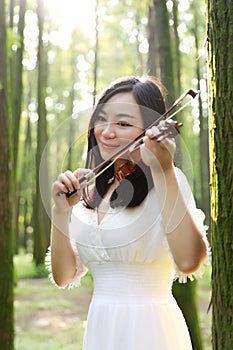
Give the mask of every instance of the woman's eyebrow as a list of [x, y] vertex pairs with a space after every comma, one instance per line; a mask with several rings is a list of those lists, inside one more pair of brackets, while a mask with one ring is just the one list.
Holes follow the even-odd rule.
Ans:
[[[116, 114], [116, 117], [120, 118], [123, 117], [127, 117], [133, 119], [134, 119], [137, 117], [132, 114], [129, 114], [124, 112], [120, 112]], [[98, 113], [100, 114], [104, 114], [106, 117], [108, 113], [104, 110], [103, 109]]]
[[134, 115], [126, 113], [119, 113], [115, 116], [120, 117], [125, 117], [135, 119], [136, 117]]

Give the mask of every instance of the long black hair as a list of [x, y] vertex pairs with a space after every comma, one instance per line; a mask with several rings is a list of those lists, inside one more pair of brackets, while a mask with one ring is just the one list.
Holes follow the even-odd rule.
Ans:
[[[99, 113], [103, 105], [113, 96], [122, 92], [131, 92], [138, 104], [140, 109], [144, 125], [144, 129], [148, 128], [160, 115], [165, 113], [166, 109], [166, 90], [159, 80], [152, 76], [140, 77], [134, 77], [133, 76], [120, 78], [104, 91], [97, 104], [90, 120], [88, 131], [88, 144], [86, 164], [86, 168], [91, 169], [103, 162], [94, 134], [94, 126]], [[140, 161], [135, 166], [135, 171], [120, 181], [118, 186], [111, 196], [110, 201], [111, 207], [125, 206], [130, 207], [134, 207], [140, 204], [147, 195], [149, 190], [153, 187], [153, 182], [150, 168]], [[94, 208], [98, 206], [110, 185], [114, 180], [114, 166], [112, 165], [97, 178], [94, 190], [89, 192], [88, 188], [83, 191], [83, 198], [88, 208]]]

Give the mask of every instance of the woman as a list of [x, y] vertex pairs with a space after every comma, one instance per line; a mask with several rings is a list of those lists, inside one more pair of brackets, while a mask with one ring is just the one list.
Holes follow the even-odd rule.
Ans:
[[[184, 174], [174, 164], [175, 143], [174, 138], [158, 139], [159, 130], [156, 126], [146, 131], [143, 141], [131, 154], [125, 152], [89, 186], [82, 178], [94, 167], [111, 158], [114, 154], [139, 135], [160, 115], [165, 112], [165, 88], [153, 77], [136, 78], [132, 77], [125, 77], [114, 83], [103, 93], [92, 115], [89, 126], [86, 168], [60, 174], [57, 181], [53, 185], [53, 198], [55, 203], [52, 212], [51, 247], [52, 279], [61, 287], [78, 285], [81, 277], [90, 269], [94, 280], [94, 292], [89, 310], [83, 350], [170, 350], [174, 349], [187, 350], [192, 348], [184, 318], [171, 293], [172, 281], [178, 277], [182, 283], [198, 271], [209, 253], [203, 222], [204, 214], [196, 208], [192, 194]], [[68, 198], [65, 194], [75, 191], [74, 195]]]

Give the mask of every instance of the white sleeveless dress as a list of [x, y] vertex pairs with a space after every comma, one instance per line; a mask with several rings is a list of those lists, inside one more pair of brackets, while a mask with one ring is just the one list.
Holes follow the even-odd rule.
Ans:
[[[188, 350], [192, 349], [190, 338], [184, 318], [171, 292], [172, 284], [175, 278], [179, 278], [181, 283], [186, 281], [187, 276], [178, 271], [171, 255], [163, 229], [159, 206], [155, 190], [152, 189], [142, 204], [135, 208], [125, 208], [109, 209], [99, 225], [96, 210], [86, 209], [81, 202], [73, 208], [70, 226], [70, 234], [77, 249], [77, 278], [75, 283], [79, 284], [80, 279], [89, 269], [93, 276], [94, 282], [94, 291], [88, 314], [83, 350]], [[197, 222], [203, 233], [203, 239], [206, 241], [203, 223], [204, 215], [201, 211], [195, 208], [195, 204], [189, 189], [188, 204]]]

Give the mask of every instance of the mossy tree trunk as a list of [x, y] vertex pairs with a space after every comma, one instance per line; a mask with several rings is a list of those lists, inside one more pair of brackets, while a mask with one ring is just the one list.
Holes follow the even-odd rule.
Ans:
[[1, 0], [0, 5], [0, 68], [0, 126], [0, 166], [1, 172], [0, 181], [1, 187], [0, 202], [1, 200], [0, 209], [0, 350], [12, 350], [14, 347], [14, 329], [13, 294], [13, 286], [14, 282], [13, 273], [13, 248], [12, 225], [11, 196], [11, 159], [10, 144], [9, 121], [9, 113], [7, 81], [8, 80], [7, 73], [6, 35], [5, 12], [5, 2]]
[[233, 349], [233, 334], [232, 330], [233, 318], [233, 208], [233, 94], [233, 52], [232, 48], [233, 38], [233, 2], [222, 0], [207, 0], [207, 18], [209, 85], [210, 109], [210, 175], [211, 185], [210, 189], [211, 203], [211, 231], [212, 253], [212, 294], [213, 316], [212, 328], [213, 350], [226, 349]]

